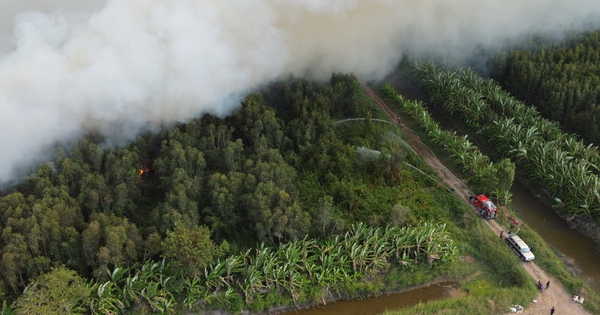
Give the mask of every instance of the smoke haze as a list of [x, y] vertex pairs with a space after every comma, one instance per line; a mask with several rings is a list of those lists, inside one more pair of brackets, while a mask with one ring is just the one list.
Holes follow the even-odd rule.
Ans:
[[[58, 142], [75, 138], [88, 130], [98, 130], [109, 136], [133, 135], [141, 129], [176, 121], [182, 121], [207, 113], [223, 116], [232, 112], [247, 93], [274, 80], [292, 75], [326, 79], [334, 72], [352, 72], [362, 80], [380, 79], [394, 69], [403, 54], [408, 53], [460, 59], [471, 56], [477, 47], [491, 48], [536, 32], [560, 34], [563, 30], [596, 27], [600, 16], [600, 2], [596, 0], [442, 0], [179, 0], [175, 1], [141, 0], [92, 1], [90, 6], [80, 6], [83, 1], [63, 0], [46, 1], [46, 7], [14, 7], [13, 0], [0, 0], [0, 10], [4, 23], [10, 20], [9, 34], [3, 34], [0, 56], [0, 184], [15, 178], [17, 169], [40, 158], [45, 149]], [[16, 12], [30, 9], [41, 9], [12, 16]]]

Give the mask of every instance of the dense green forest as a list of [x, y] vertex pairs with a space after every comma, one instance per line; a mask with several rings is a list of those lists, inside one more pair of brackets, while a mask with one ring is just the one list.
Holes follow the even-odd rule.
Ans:
[[[0, 299], [11, 302], [19, 313], [52, 314], [57, 306], [74, 313], [123, 313], [132, 308], [168, 314], [178, 306], [206, 306], [214, 298], [213, 306], [238, 310], [245, 307], [256, 310], [278, 303], [295, 303], [308, 297], [307, 287], [331, 288], [336, 283], [359, 280], [366, 276], [386, 270], [390, 263], [404, 268], [453, 259], [456, 250], [443, 223], [449, 215], [425, 188], [436, 186], [430, 179], [404, 167], [402, 161], [430, 173], [415, 155], [406, 151], [392, 124], [375, 123], [370, 117], [378, 112], [353, 76], [335, 74], [326, 85], [297, 79], [275, 84], [246, 98], [237, 112], [224, 119], [207, 115], [153, 134], [142, 135], [124, 148], [109, 147], [100, 135], [90, 135], [65, 148], [57, 148], [54, 160], [40, 165], [17, 187], [0, 198], [1, 258]], [[289, 299], [277, 302], [263, 300], [270, 293], [287, 294]], [[336, 123], [336, 119], [359, 117], [364, 120]], [[308, 269], [307, 262], [317, 262], [321, 270]], [[66, 298], [47, 292], [65, 292]]]
[[570, 38], [566, 43], [554, 44], [546, 43], [535, 49], [517, 49], [499, 58], [493, 70], [493, 78], [499, 82], [505, 89], [528, 104], [535, 105], [544, 117], [557, 122], [567, 131], [577, 133], [588, 143], [600, 144], [600, 31], [595, 31]]
[[[536, 295], [535, 285], [513, 254], [461, 198], [439, 183], [434, 173], [407, 145], [401, 125], [391, 122], [365, 92], [353, 75], [334, 74], [326, 84], [294, 79], [273, 84], [246, 97], [236, 112], [224, 118], [207, 115], [142, 136], [122, 147], [111, 147], [103, 137], [93, 133], [65, 147], [57, 147], [54, 160], [39, 165], [17, 186], [0, 197], [1, 258], [0, 297], [4, 302], [1, 314], [166, 314], [199, 313], [205, 310], [262, 312], [274, 307], [281, 309], [311, 305], [331, 299], [364, 297], [442, 280], [451, 281], [471, 294], [431, 305], [431, 313], [464, 314], [466, 304], [470, 314], [505, 313], [507, 305], [529, 303]], [[439, 128], [421, 103], [406, 100], [387, 85], [386, 91], [396, 111], [406, 113], [429, 145], [469, 178], [469, 184], [482, 186], [501, 203], [508, 202], [516, 164], [506, 159], [494, 162], [463, 136]], [[586, 285], [567, 270], [563, 262], [534, 232], [523, 225], [521, 232], [536, 243], [537, 261], [574, 293]], [[586, 307], [597, 310], [598, 297], [590, 293]], [[509, 224], [505, 215], [497, 217], [500, 224]]]

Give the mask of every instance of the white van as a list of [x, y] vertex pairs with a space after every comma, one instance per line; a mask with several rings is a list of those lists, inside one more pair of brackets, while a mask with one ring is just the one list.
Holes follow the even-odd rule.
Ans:
[[531, 251], [529, 246], [518, 236], [513, 234], [509, 234], [505, 239], [507, 244], [512, 248], [522, 261], [530, 261], [534, 260], [535, 256]]

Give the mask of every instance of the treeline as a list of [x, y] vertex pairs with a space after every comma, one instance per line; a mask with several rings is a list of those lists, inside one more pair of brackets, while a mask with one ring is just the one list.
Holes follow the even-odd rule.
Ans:
[[493, 78], [499, 82], [507, 90], [515, 96], [528, 104], [535, 105], [544, 117], [560, 123], [565, 130], [579, 134], [588, 143], [600, 143], [600, 31], [595, 31], [571, 38], [565, 43], [553, 46], [545, 45], [534, 50], [522, 49], [515, 50], [501, 57], [498, 61], [493, 72]]
[[[366, 222], [372, 225], [402, 225], [441, 218], [443, 214], [430, 199], [429, 193], [418, 190], [428, 182], [401, 167], [404, 159], [419, 167], [423, 164], [399, 147], [395, 138], [389, 135], [389, 125], [373, 123], [371, 113], [376, 112], [354, 76], [335, 74], [326, 85], [297, 79], [277, 84], [247, 97], [238, 111], [224, 119], [208, 115], [154, 134], [142, 135], [125, 148], [107, 147], [101, 136], [91, 135], [67, 148], [58, 148], [54, 161], [42, 164], [13, 191], [0, 198], [1, 257], [0, 298], [13, 301], [33, 279], [54, 283], [56, 279], [93, 279], [88, 285], [99, 296], [109, 291], [111, 281], [124, 269], [130, 277], [156, 265], [143, 262], [167, 260], [173, 291], [163, 291], [165, 277], [150, 272], [161, 307], [183, 302], [182, 289], [187, 280], [198, 279], [216, 259], [242, 252], [258, 243], [274, 246], [285, 244], [308, 235], [325, 239], [343, 234], [353, 223]], [[127, 308], [122, 298], [108, 294], [107, 307], [122, 311]], [[378, 150], [372, 158], [359, 157], [356, 152], [358, 145]], [[361, 122], [333, 124], [338, 117], [363, 117]], [[131, 307], [148, 304], [143, 299], [134, 298]]]
[[501, 89], [499, 85], [490, 79], [484, 79], [471, 69], [463, 69], [457, 72], [444, 70], [431, 63], [415, 65], [412, 69], [414, 81], [431, 97], [432, 102], [438, 104], [448, 113], [457, 115], [468, 125], [474, 128], [492, 144], [490, 148], [501, 156], [508, 157], [515, 162], [518, 170], [526, 174], [532, 186], [546, 196], [560, 213], [571, 218], [579, 217], [587, 221], [600, 223], [600, 185], [598, 165], [600, 158], [597, 148], [583, 143], [573, 135], [563, 133], [557, 123], [545, 119], [532, 107], [527, 106]]

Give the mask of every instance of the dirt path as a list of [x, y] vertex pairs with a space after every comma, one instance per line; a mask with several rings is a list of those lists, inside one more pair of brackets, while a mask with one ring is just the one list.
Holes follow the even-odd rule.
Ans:
[[[528, 263], [522, 263], [524, 268], [531, 276], [535, 282], [540, 281], [545, 284], [548, 280], [551, 283], [550, 288], [542, 293], [538, 293], [537, 303], [532, 303], [525, 308], [523, 314], [549, 314], [552, 307], [556, 309], [555, 315], [569, 314], [570, 315], [591, 315], [581, 304], [572, 302], [572, 297], [554, 278], [550, 276], [534, 262]], [[402, 124], [400, 117], [386, 105], [368, 85], [363, 85], [368, 94], [379, 104], [389, 117], [393, 121], [401, 126], [408, 139], [409, 144], [436, 173], [447, 188], [454, 188], [455, 193], [462, 197], [465, 202], [468, 203], [468, 197], [475, 194], [471, 193], [465, 184], [443, 165], [426, 145], [422, 143], [414, 131]], [[500, 233], [503, 229], [501, 225], [497, 222], [493, 220], [486, 220], [487, 224], [493, 232], [499, 237]], [[514, 314], [509, 311], [507, 306], [507, 314]]]

